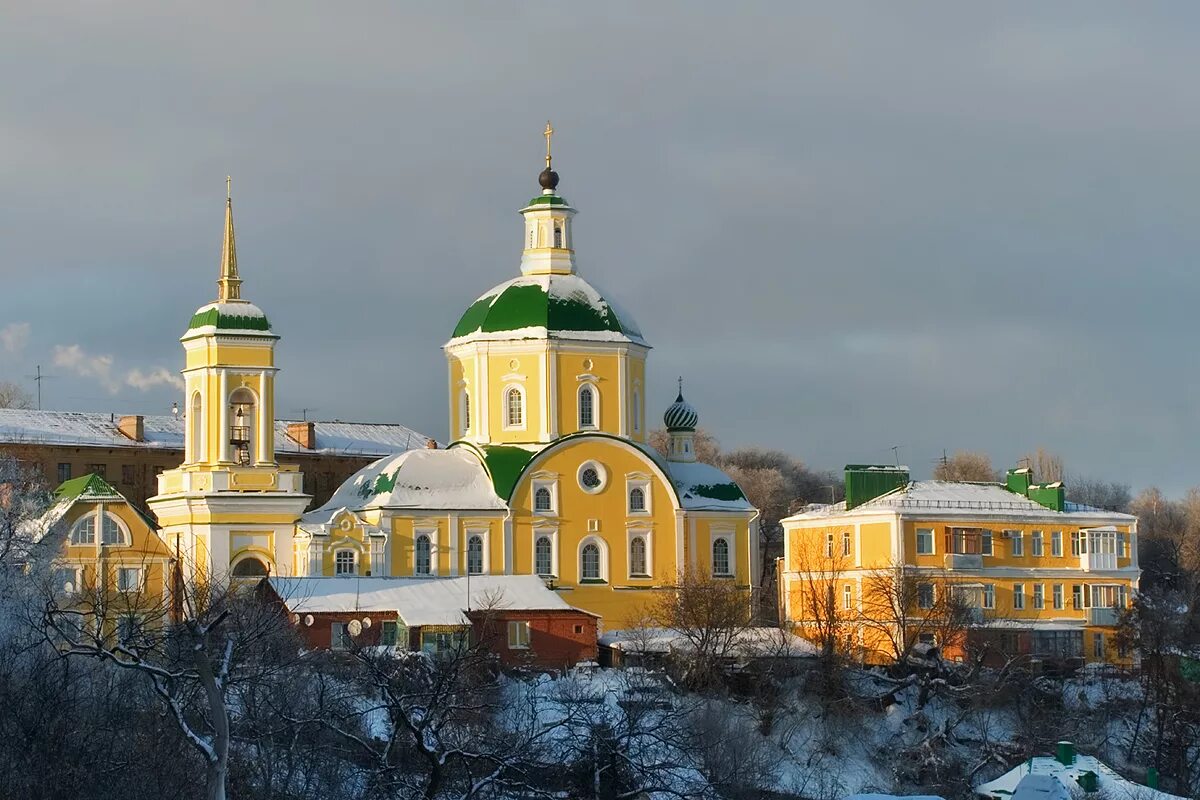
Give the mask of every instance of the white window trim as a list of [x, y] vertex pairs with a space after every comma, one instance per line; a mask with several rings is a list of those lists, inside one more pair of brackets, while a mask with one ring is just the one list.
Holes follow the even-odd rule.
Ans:
[[[581, 463], [577, 471], [576, 478], [577, 483], [581, 490], [588, 494], [597, 494], [603, 491], [607, 488], [608, 480], [608, 473], [604, 466], [597, 462], [592, 460], [588, 460]], [[599, 486], [593, 488], [585, 487], [582, 481], [582, 476], [585, 470], [590, 467], [595, 469], [600, 480]]]
[[[599, 430], [601, 426], [601, 411], [600, 392], [596, 384], [589, 381], [583, 383], [577, 388], [576, 395], [577, 426], [579, 430]], [[587, 425], [583, 425], [582, 414], [582, 395], [584, 391], [590, 391], [592, 399], [592, 422]]]
[[1052, 585], [1052, 607], [1057, 610], [1061, 610], [1065, 608], [1065, 589], [1064, 584], [1057, 583]]
[[[358, 577], [360, 573], [361, 565], [360, 553], [357, 548], [347, 547], [343, 546], [333, 550], [333, 573], [335, 577]], [[353, 570], [348, 573], [338, 573], [338, 556], [343, 553], [350, 553], [352, 557], [352, 562]]]
[[386, 548], [387, 538], [380, 536], [371, 536], [369, 542], [369, 550], [371, 565], [371, 570], [370, 572], [372, 577], [387, 577], [389, 570], [387, 561]]
[[[508, 649], [518, 649], [525, 650], [531, 648], [531, 634], [532, 630], [530, 622], [526, 620], [509, 620], [507, 624], [507, 639]], [[523, 638], [519, 632], [515, 639], [516, 643], [514, 643], [514, 630], [524, 632]], [[522, 638], [525, 640], [522, 644]]]
[[1040, 530], [1031, 531], [1030, 544], [1030, 553], [1032, 557], [1044, 557], [1045, 553], [1045, 532]]
[[1062, 557], [1064, 553], [1063, 546], [1063, 540], [1062, 531], [1051, 531], [1051, 557]]
[[490, 555], [490, 530], [483, 528], [469, 528], [465, 532], [462, 540], [460, 574], [464, 576], [468, 574], [468, 545], [471, 537], [478, 536], [482, 541], [482, 572], [478, 574], [486, 575], [491, 574]]
[[1009, 553], [1010, 557], [1025, 557], [1024, 539], [1024, 535], [1023, 531], [1017, 530], [1005, 530], [1005, 536], [1010, 542]]
[[[933, 528], [917, 528], [915, 532], [916, 537], [915, 542], [917, 555], [936, 555], [936, 539]], [[928, 532], [929, 548], [927, 551], [923, 551], [921, 547], [922, 538], [920, 533], [924, 532]]]
[[[650, 516], [652, 513], [651, 482], [648, 478], [640, 476], [627, 476], [626, 483], [626, 507], [628, 516]], [[644, 497], [644, 508], [640, 510], [634, 510], [631, 506], [631, 492], [636, 488], [641, 489]]]
[[851, 610], [853, 607], [853, 587], [849, 584], [844, 584], [842, 594], [843, 595], [842, 602], [842, 610]]
[[[610, 570], [609, 549], [606, 541], [601, 537], [594, 535], [589, 535], [580, 540], [576, 554], [576, 568], [579, 582], [582, 583], [585, 579], [583, 575], [582, 552], [586, 545], [594, 544], [598, 547], [600, 559], [600, 575], [599, 580], [606, 583], [610, 583]], [[588, 581], [598, 580], [589, 578]]]
[[57, 573], [64, 572], [72, 572], [70, 580], [72, 587], [69, 593], [74, 594], [82, 591], [84, 568], [82, 564], [74, 563], [63, 563], [54, 567], [55, 577], [55, 582], [61, 584], [54, 587], [56, 592], [68, 592], [65, 587], [65, 582], [59, 582]]
[[546, 537], [550, 539], [551, 547], [551, 571], [547, 577], [559, 577], [561, 573], [559, 567], [559, 540], [558, 529], [541, 529], [534, 527], [531, 539], [531, 563], [534, 574], [541, 574], [537, 572], [537, 557], [536, 546], [539, 538]]
[[[414, 528], [411, 548], [412, 556], [412, 574], [416, 577], [430, 577], [438, 575], [438, 561], [439, 547], [438, 538], [439, 528]], [[430, 543], [430, 572], [426, 574], [417, 572], [416, 549], [417, 538], [422, 535], [428, 536]]]
[[345, 640], [342, 636], [338, 635], [340, 631], [345, 631], [348, 637], [347, 622], [330, 622], [330, 651], [343, 652], [349, 650], [349, 646], [345, 644]]
[[[529, 411], [525, 389], [521, 384], [509, 383], [503, 387], [501, 394], [502, 418], [502, 429], [508, 431], [522, 431], [527, 430]], [[521, 411], [521, 424], [511, 424], [510, 419], [508, 398], [511, 390], [519, 392]]]
[[[95, 546], [100, 533], [96, 525], [97, 521], [95, 511], [90, 511], [78, 519], [72, 524], [68, 540], [71, 546]], [[92, 535], [90, 541], [75, 541], [76, 534], [83, 526], [89, 520], [92, 526]]]
[[[994, 548], [994, 532], [990, 530], [982, 530], [980, 536], [980, 552], [981, 556], [993, 556], [995, 551]], [[987, 545], [986, 552], [984, 549], [984, 541]]]
[[[653, 552], [653, 531], [645, 528], [629, 528], [627, 532], [626, 544], [627, 568], [627, 574], [630, 579], [639, 579], [644, 580], [654, 575]], [[635, 538], [642, 538], [645, 544], [646, 552], [646, 573], [642, 575], [635, 575], [632, 571], [632, 543]]]
[[[122, 593], [133, 593], [141, 591], [144, 587], [145, 579], [145, 570], [141, 567], [133, 567], [118, 565], [116, 579], [117, 590]], [[134, 588], [122, 587], [121, 575], [126, 571], [132, 571], [136, 573], [137, 577]]]
[[[715, 576], [724, 577], [733, 577], [737, 575], [737, 567], [735, 531], [729, 530], [721, 530], [711, 532], [707, 556], [709, 567]], [[715, 573], [714, 554], [713, 550], [715, 542], [720, 539], [726, 540], [729, 553], [729, 573]]]
[[1032, 594], [1031, 592], [1033, 610], [1045, 610], [1045, 584], [1041, 582], [1032, 584]]
[[983, 590], [981, 590], [981, 608], [991, 610], [995, 608], [995, 584], [985, 584]]
[[[1027, 606], [1026, 602], [1025, 583], [1013, 583], [1013, 610], [1025, 610]], [[1020, 604], [1016, 601], [1020, 598]], [[1018, 593], [1018, 587], [1020, 590]]]
[[[920, 610], [930, 610], [935, 606], [937, 601], [936, 596], [936, 586], [930, 582], [922, 582], [917, 584], [917, 605]], [[930, 590], [928, 591], [929, 601], [928, 605], [922, 604], [923, 590], [926, 586]]]
[[[558, 481], [554, 479], [540, 480], [542, 479], [536, 479], [532, 481], [530, 500], [533, 514], [540, 516], [557, 516], [559, 507], [558, 498]], [[538, 510], [536, 504], [536, 499], [537, 491], [542, 488], [548, 489], [550, 494], [550, 510]]]

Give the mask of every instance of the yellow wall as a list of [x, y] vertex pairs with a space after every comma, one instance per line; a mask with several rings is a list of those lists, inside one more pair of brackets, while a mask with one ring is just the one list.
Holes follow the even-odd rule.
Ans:
[[[80, 501], [70, 508], [63, 520], [65, 534], [62, 549], [56, 564], [63, 567], [82, 567], [83, 574], [82, 588], [90, 591], [103, 588], [105, 595], [115, 600], [120, 608], [123, 599], [129, 606], [149, 610], [162, 603], [169, 576], [169, 563], [172, 553], [166, 544], [128, 504], [123, 502], [97, 503]], [[121, 545], [71, 545], [70, 532], [77, 521], [88, 515], [94, 515], [101, 507], [121, 520], [129, 533], [130, 543]], [[117, 592], [117, 570], [123, 567], [143, 569], [143, 589], [135, 595], [127, 595]], [[98, 543], [102, 528], [97, 520], [96, 538]]]

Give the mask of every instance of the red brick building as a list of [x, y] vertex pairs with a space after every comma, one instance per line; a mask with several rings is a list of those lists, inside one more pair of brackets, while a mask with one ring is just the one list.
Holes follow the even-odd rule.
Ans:
[[451, 649], [468, 640], [482, 643], [507, 666], [534, 666], [557, 669], [597, 659], [598, 616], [570, 606], [535, 575], [475, 575], [468, 577], [395, 578], [373, 577], [268, 578], [262, 584], [287, 608], [307, 645], [315, 649], [344, 650], [352, 644], [363, 646], [383, 645], [437, 653]]

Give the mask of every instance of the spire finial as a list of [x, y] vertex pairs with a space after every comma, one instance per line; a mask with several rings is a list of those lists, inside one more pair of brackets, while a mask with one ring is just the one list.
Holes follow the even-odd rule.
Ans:
[[546, 127], [543, 134], [546, 139], [546, 168], [550, 170], [552, 161], [551, 148], [551, 139], [554, 132], [550, 121], [547, 119]]
[[682, 376], [677, 377], [678, 391], [678, 398], [682, 401]]
[[238, 273], [235, 238], [232, 213], [231, 192], [231, 177], [227, 175], [227, 201], [224, 236], [221, 255], [220, 276], [218, 282], [218, 302], [241, 302], [240, 293], [241, 280]]

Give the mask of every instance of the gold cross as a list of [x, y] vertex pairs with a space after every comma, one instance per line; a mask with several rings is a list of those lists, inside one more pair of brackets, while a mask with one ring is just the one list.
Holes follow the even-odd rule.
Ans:
[[549, 120], [548, 120], [544, 131], [544, 135], [546, 139], [546, 164], [548, 170], [551, 165], [551, 138], [554, 132], [554, 131]]
[[227, 175], [227, 201], [231, 199], [231, 177]]

